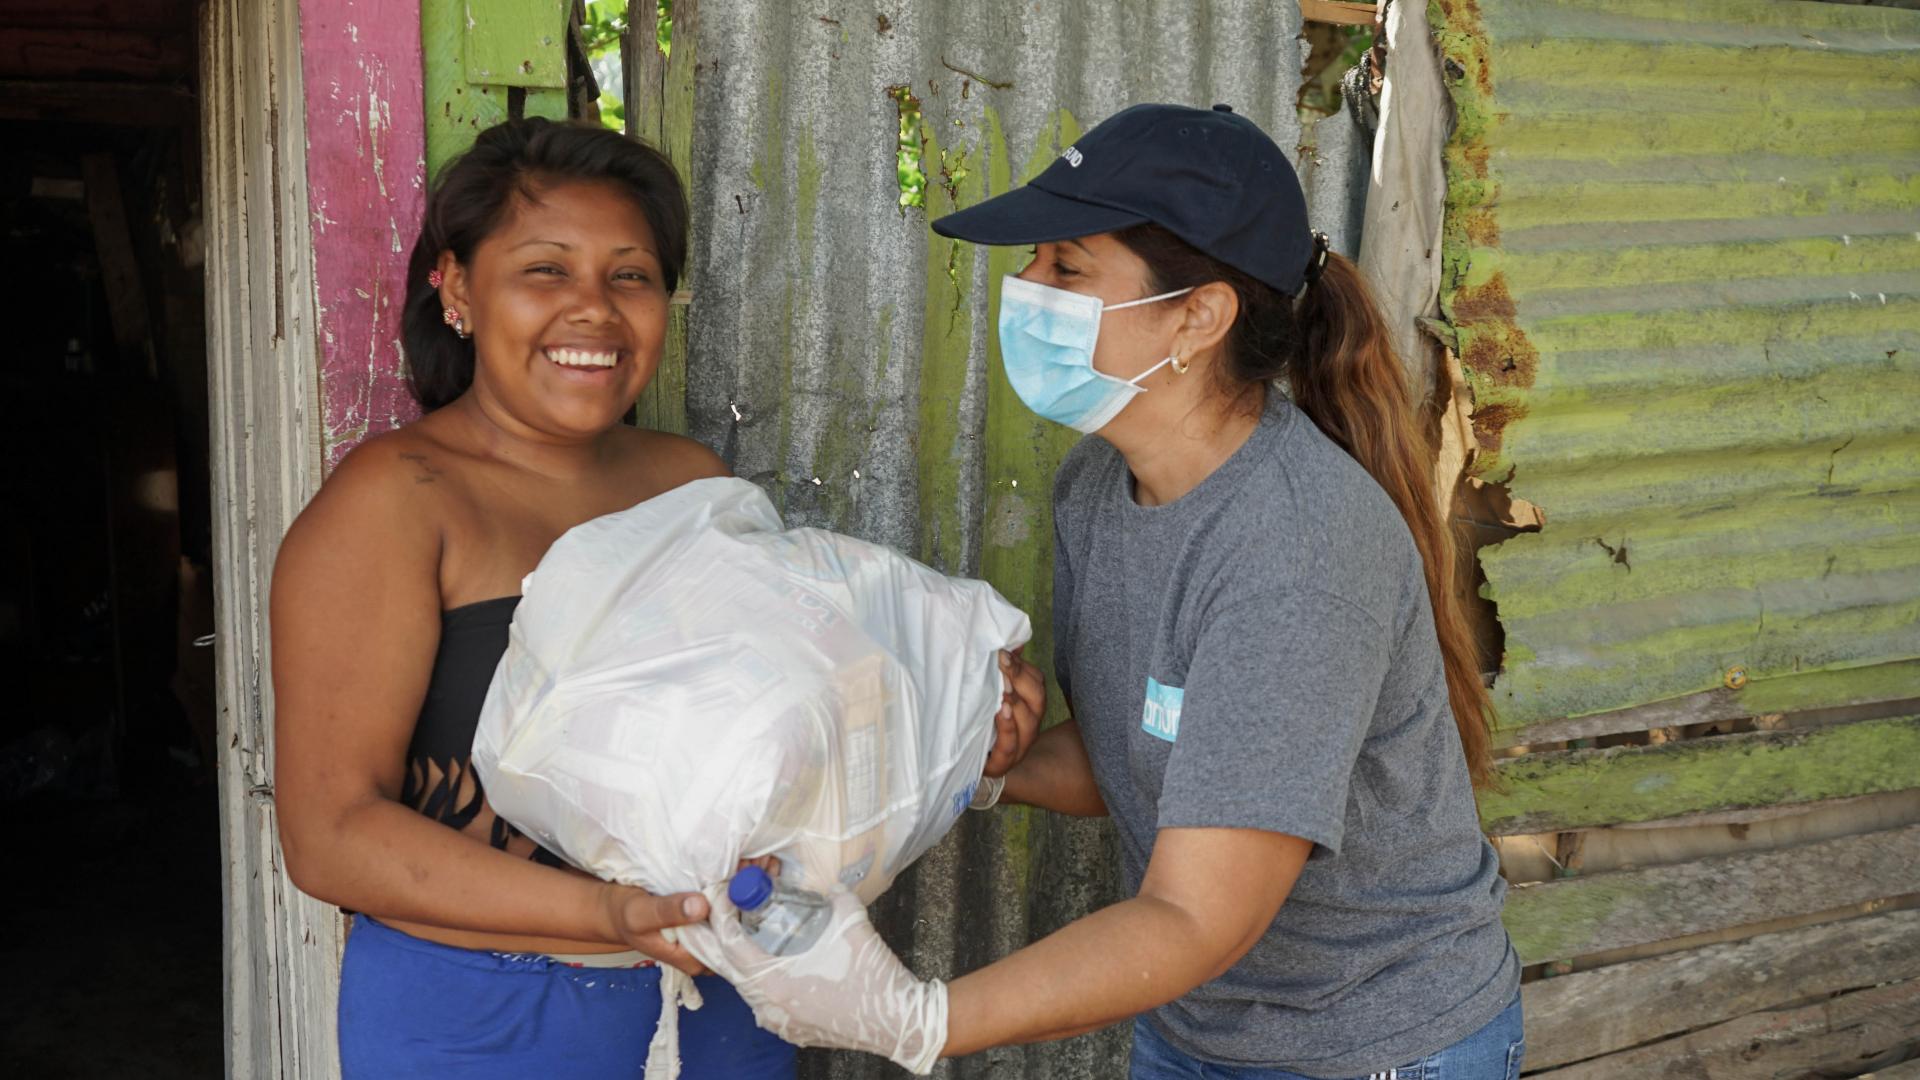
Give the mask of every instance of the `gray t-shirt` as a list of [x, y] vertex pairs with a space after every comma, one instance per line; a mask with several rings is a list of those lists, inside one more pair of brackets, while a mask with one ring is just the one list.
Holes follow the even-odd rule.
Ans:
[[1299, 836], [1316, 844], [1294, 888], [1262, 939], [1230, 971], [1149, 1015], [1170, 1043], [1203, 1060], [1335, 1077], [1385, 1070], [1428, 1055], [1478, 1030], [1510, 1004], [1518, 987], [1519, 964], [1499, 918], [1505, 891], [1495, 852], [1482, 835], [1452, 713], [1419, 556], [1403, 518], [1371, 477], [1303, 414], [1276, 395], [1255, 432], [1229, 460], [1181, 499], [1160, 507], [1140, 507], [1123, 457], [1100, 437], [1087, 437], [1068, 454], [1056, 480], [1055, 662], [1120, 838], [1128, 888], [1137, 892], [1160, 827], [1248, 827]]

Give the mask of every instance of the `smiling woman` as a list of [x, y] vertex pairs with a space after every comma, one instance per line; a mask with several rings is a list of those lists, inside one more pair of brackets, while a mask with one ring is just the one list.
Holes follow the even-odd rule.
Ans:
[[[700, 478], [728, 474], [720, 459], [696, 442], [620, 423], [660, 364], [671, 293], [685, 259], [687, 210], [678, 175], [654, 149], [602, 128], [525, 119], [492, 128], [442, 174], [412, 256], [403, 336], [411, 387], [427, 415], [348, 454], [290, 530], [277, 559], [271, 604], [278, 818], [286, 868], [301, 890], [358, 913], [342, 965], [339, 1032], [345, 1077], [410, 1075], [624, 1077], [640, 1075], [660, 1005], [658, 961], [698, 974], [698, 964], [657, 932], [707, 914], [702, 896], [656, 897], [578, 873], [494, 814], [470, 763], [477, 717], [506, 642], [522, 579], [566, 530]], [[680, 1051], [689, 1074], [753, 1078], [791, 1077], [793, 1048], [757, 1029], [743, 1002], [723, 980], [699, 979], [706, 1006], [682, 1026]]]
[[[476, 353], [508, 343], [486, 332], [497, 313], [519, 326], [543, 294], [550, 302], [584, 274], [616, 286], [602, 294], [633, 326], [653, 328], [648, 349], [625, 357], [657, 364], [668, 297], [676, 286], [686, 255], [687, 213], [684, 193], [672, 165], [651, 148], [608, 132], [532, 120], [501, 125], [483, 134], [436, 190], [411, 259], [404, 334], [411, 386], [429, 412], [460, 397], [473, 381]], [[476, 340], [445, 332], [448, 318], [459, 318]], [[472, 280], [481, 263], [497, 277], [482, 284]], [[654, 369], [627, 372], [643, 388]], [[504, 305], [499, 312], [474, 307], [496, 301]]]
[[475, 388], [481, 405], [533, 424], [581, 434], [599, 432], [623, 414], [655, 372], [664, 338], [670, 290], [650, 222], [630, 196], [610, 182], [551, 183], [517, 195], [504, 221], [479, 244], [466, 264], [450, 250], [440, 252], [441, 296], [470, 335], [476, 363], [488, 369]]

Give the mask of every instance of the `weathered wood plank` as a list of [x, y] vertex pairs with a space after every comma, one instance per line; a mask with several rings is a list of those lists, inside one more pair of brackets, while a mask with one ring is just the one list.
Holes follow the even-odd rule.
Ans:
[[8, 26], [97, 30], [112, 29], [118, 30], [153, 29], [179, 32], [192, 22], [193, 0], [8, 0], [0, 20]]
[[18, 120], [170, 127], [197, 123], [198, 114], [194, 96], [188, 88], [168, 83], [98, 82], [61, 82], [0, 80], [0, 120]]
[[1646, 746], [1542, 753], [1504, 760], [1496, 766], [1502, 787], [1482, 793], [1479, 804], [1483, 828], [1495, 836], [1550, 832], [1603, 825], [1681, 819], [1692, 815], [1817, 802], [1920, 787], [1920, 717], [1904, 717], [1809, 730], [1766, 731]]
[[1777, 714], [1814, 715], [1859, 710], [1860, 715], [1845, 718], [1860, 719], [1912, 713], [1920, 702], [1920, 660], [1903, 660], [1870, 667], [1806, 673], [1751, 684], [1740, 692], [1720, 688], [1658, 702], [1579, 717], [1557, 719], [1495, 732], [1495, 744], [1503, 746], [1556, 742], [1685, 725], [1750, 719]]
[[0, 26], [0, 77], [32, 80], [113, 79], [140, 81], [163, 81], [189, 78], [193, 71], [191, 39], [184, 30], [167, 33], [150, 30], [101, 29], [97, 30], [46, 29]]
[[[420, 0], [418, 11], [423, 64], [427, 176], [431, 180], [449, 160], [470, 147], [478, 133], [508, 118], [509, 87], [467, 81], [465, 60], [467, 0]], [[525, 92], [524, 115], [560, 118], [567, 116], [567, 93], [565, 89], [530, 88]]]
[[1375, 16], [1375, 5], [1371, 3], [1343, 2], [1339, 0], [1300, 0], [1303, 21], [1349, 25], [1372, 26]]
[[1797, 1009], [1753, 1014], [1694, 1033], [1531, 1076], [1533, 1080], [1684, 1080], [1761, 1080], [1806, 1075], [1810, 1070], [1854, 1064], [1909, 1041], [1920, 1028], [1920, 979], [1857, 991]]
[[[321, 396], [327, 392], [315, 300], [315, 217], [325, 210], [308, 202], [309, 111], [335, 107], [334, 90], [368, 74], [365, 67], [342, 70], [302, 67], [302, 14], [330, 14], [343, 6], [278, 0], [211, 0], [202, 8], [202, 87], [207, 219], [207, 331], [218, 671], [221, 828], [225, 857], [227, 1075], [235, 1080], [338, 1076], [334, 1015], [344, 925], [338, 910], [297, 892], [281, 869], [273, 803], [273, 709], [267, 628], [268, 581], [281, 536], [321, 481]], [[392, 102], [392, 112], [419, 108], [415, 95]], [[393, 16], [362, 7], [362, 25]]]
[[[657, 23], [643, 14], [630, 17], [630, 28], [622, 48], [627, 59], [626, 113], [629, 134], [640, 137], [667, 154], [677, 168], [691, 199], [693, 184], [691, 149], [694, 83], [697, 60], [698, 5], [695, 0], [680, 0], [674, 5], [671, 56], [663, 56], [657, 45]], [[676, 305], [670, 309], [667, 336], [660, 366], [636, 405], [636, 418], [641, 427], [686, 434], [687, 324], [690, 314], [684, 300], [697, 244], [689, 244], [689, 263], [683, 270]]]
[[[465, 0], [464, 29], [464, 76], [472, 84], [562, 89], [567, 85], [566, 35], [570, 0]], [[645, 5], [634, 5], [636, 11], [644, 12]]]
[[1920, 910], [1906, 910], [1816, 926], [1538, 981], [1524, 988], [1529, 1067], [1539, 1069], [1585, 1060], [1643, 1044], [1650, 1040], [1836, 992], [1920, 977]]
[[1524, 964], [1533, 964], [1680, 937], [1696, 933], [1805, 914], [1920, 891], [1920, 824], [1771, 851], [1707, 858], [1685, 864], [1591, 874], [1511, 889], [1506, 902], [1505, 923]]
[[408, 5], [354, 5], [310, 3], [301, 5], [301, 66], [311, 91], [304, 100], [308, 148], [305, 171], [312, 214], [313, 288], [318, 298], [323, 449], [329, 469], [363, 439], [409, 422], [419, 414], [408, 388], [399, 344], [408, 285], [407, 264], [424, 210], [424, 130], [420, 22]]
[[123, 364], [133, 365], [149, 356], [151, 322], [144, 282], [139, 272], [123, 203], [117, 168], [113, 155], [106, 153], [85, 154], [82, 165], [88, 212], [102, 273], [115, 340]]

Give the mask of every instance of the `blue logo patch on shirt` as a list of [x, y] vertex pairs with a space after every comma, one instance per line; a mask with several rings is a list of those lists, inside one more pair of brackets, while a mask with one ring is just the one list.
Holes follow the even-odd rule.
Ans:
[[1178, 735], [1184, 692], [1182, 688], [1165, 686], [1150, 676], [1147, 681], [1146, 693], [1141, 728], [1148, 734], [1167, 742], [1175, 742]]

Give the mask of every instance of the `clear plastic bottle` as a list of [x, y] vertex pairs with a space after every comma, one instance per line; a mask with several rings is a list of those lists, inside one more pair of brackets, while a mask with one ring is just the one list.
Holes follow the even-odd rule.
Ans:
[[827, 898], [809, 890], [782, 886], [759, 866], [748, 866], [738, 871], [729, 884], [728, 897], [737, 908], [750, 938], [771, 954], [792, 955], [806, 951], [818, 940], [831, 918], [831, 907]]

